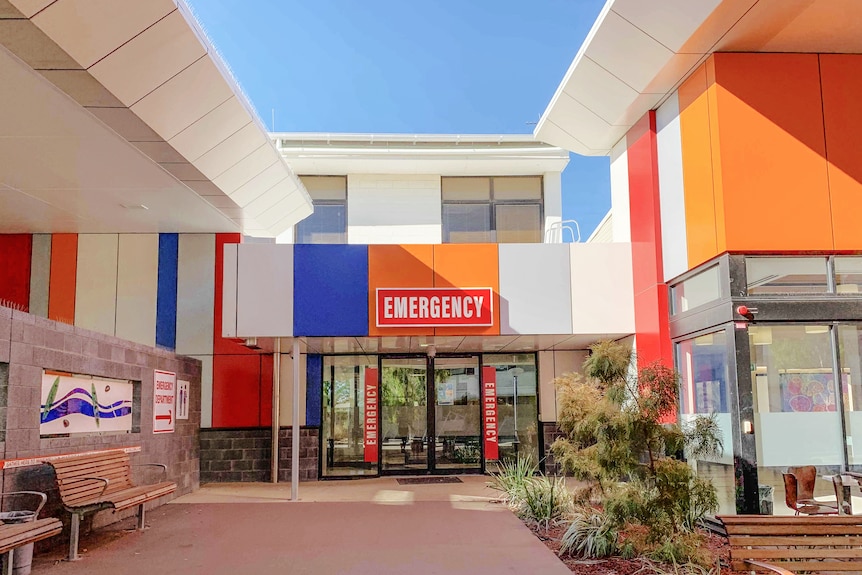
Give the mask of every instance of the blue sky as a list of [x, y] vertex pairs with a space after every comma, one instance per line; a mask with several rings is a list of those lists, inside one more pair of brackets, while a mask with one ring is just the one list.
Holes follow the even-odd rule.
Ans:
[[[268, 126], [274, 109], [276, 131], [432, 133], [531, 133], [599, 12], [605, 0], [349, 0], [189, 0], [203, 26]], [[609, 159], [573, 156], [563, 175], [564, 217], [579, 221], [584, 241], [610, 207]]]

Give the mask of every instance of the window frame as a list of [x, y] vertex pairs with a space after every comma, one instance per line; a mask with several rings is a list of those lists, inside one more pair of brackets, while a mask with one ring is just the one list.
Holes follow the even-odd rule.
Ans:
[[[441, 176], [441, 220], [442, 244], [463, 242], [452, 242], [447, 239], [444, 205], [489, 205], [489, 230], [495, 240], [491, 243], [499, 244], [497, 237], [497, 227], [496, 206], [501, 205], [526, 205], [531, 206], [535, 205], [539, 207], [538, 217], [540, 226], [539, 230], [539, 241], [531, 243], [544, 243], [545, 231], [542, 225], [544, 221], [544, 175], [526, 175], [522, 176]], [[447, 200], [443, 198], [443, 181], [449, 177], [464, 179], [485, 179], [489, 181], [489, 197], [488, 201], [470, 200]], [[536, 199], [513, 200], [509, 199], [501, 200], [496, 200], [494, 192], [494, 180], [503, 178], [510, 179], [520, 178], [525, 179], [539, 179], [540, 187], [540, 197]]]
[[[322, 206], [343, 206], [344, 210], [344, 219], [343, 244], [349, 243], [349, 238], [348, 234], [349, 230], [348, 220], [349, 216], [348, 193], [348, 179], [346, 175], [316, 174], [299, 175], [300, 182], [305, 178], [314, 178], [319, 177], [336, 178], [343, 179], [344, 183], [344, 198], [339, 200], [335, 199], [326, 199], [320, 200], [311, 198], [313, 207]], [[293, 225], [293, 245], [327, 245], [317, 242], [312, 242], [308, 243], [299, 241], [298, 229], [301, 221]], [[332, 245], [340, 245], [338, 244], [329, 244]]]

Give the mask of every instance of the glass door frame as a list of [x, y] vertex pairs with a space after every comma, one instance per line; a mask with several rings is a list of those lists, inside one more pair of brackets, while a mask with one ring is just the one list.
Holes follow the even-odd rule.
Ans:
[[[378, 354], [378, 396], [382, 404], [382, 388], [383, 362], [388, 359], [424, 359], [426, 367], [426, 416], [427, 422], [426, 433], [427, 467], [423, 470], [414, 469], [406, 470], [384, 470], [382, 465], [383, 459], [383, 441], [378, 442], [378, 475], [383, 476], [430, 475], [452, 475], [485, 474], [485, 453], [483, 437], [484, 425], [480, 426], [479, 440], [480, 450], [480, 467], [474, 467], [436, 469], [436, 398], [436, 389], [434, 359], [424, 354], [406, 354]], [[470, 358], [475, 359], [478, 371], [477, 375], [481, 383], [482, 353], [464, 353], [462, 354], [440, 354], [434, 357], [447, 358]], [[476, 407], [481, 422], [482, 405], [481, 400]]]

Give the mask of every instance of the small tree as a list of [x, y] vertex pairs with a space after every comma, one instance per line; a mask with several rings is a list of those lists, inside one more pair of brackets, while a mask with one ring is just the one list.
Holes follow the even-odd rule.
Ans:
[[[589, 494], [598, 499], [604, 536], [613, 540], [605, 549], [615, 549], [626, 554], [645, 554], [661, 560], [708, 562], [707, 558], [698, 556], [699, 536], [693, 532], [696, 522], [706, 514], [717, 509], [717, 498], [713, 484], [695, 476], [690, 466], [680, 459], [681, 454], [696, 457], [719, 453], [722, 448], [716, 423], [711, 418], [699, 417], [687, 426], [662, 422], [675, 412], [679, 379], [675, 371], [657, 362], [641, 368], [633, 378], [631, 352], [619, 343], [601, 342], [591, 347], [591, 354], [584, 364], [585, 378], [573, 373], [555, 380], [560, 401], [559, 424], [564, 435], [553, 444], [552, 450], [566, 471], [589, 483]], [[590, 523], [595, 524], [597, 510], [589, 509]]]

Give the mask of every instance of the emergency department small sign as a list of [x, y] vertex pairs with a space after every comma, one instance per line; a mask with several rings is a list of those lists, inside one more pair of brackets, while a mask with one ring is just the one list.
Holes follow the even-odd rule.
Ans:
[[496, 378], [496, 371], [494, 367], [482, 367], [483, 428], [485, 455], [485, 460], [499, 460], [499, 455], [497, 397]]
[[493, 325], [493, 289], [486, 288], [377, 288], [376, 293], [376, 327], [479, 327]]
[[176, 373], [164, 371], [155, 370], [154, 375], [154, 400], [153, 433], [173, 433], [175, 428], [175, 409], [177, 382]]

